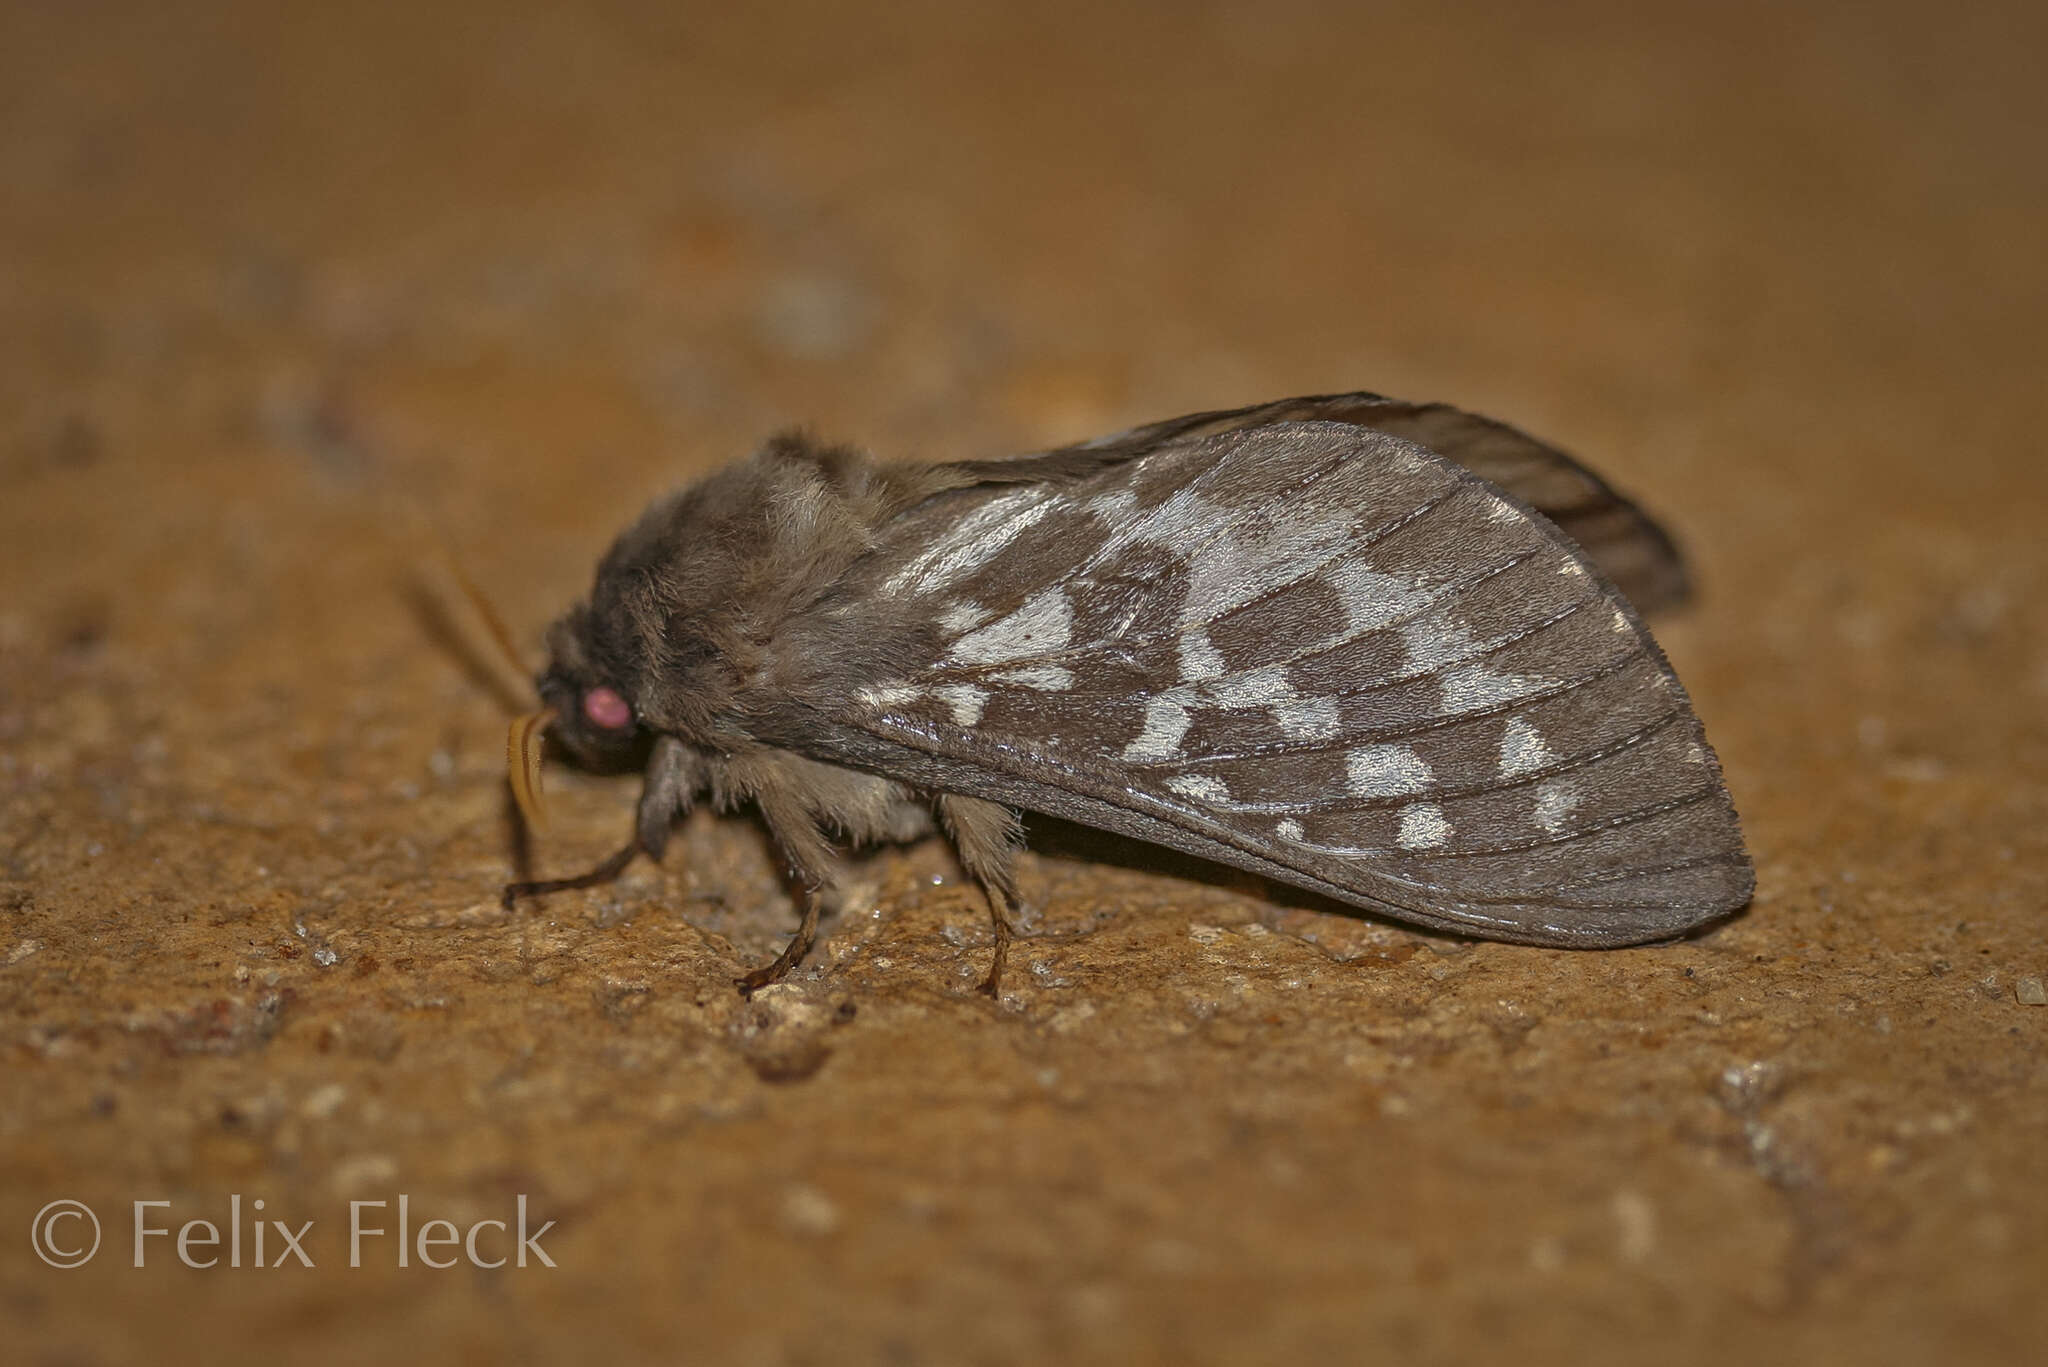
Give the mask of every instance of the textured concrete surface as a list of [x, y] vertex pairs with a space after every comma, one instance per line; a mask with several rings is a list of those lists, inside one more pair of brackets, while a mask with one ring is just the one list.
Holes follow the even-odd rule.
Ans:
[[[647, 1359], [684, 1362], [1207, 1360], [2012, 1362], [2048, 1355], [2048, 958], [2044, 320], [2043, 24], [2021, 6], [1365, 9], [1295, 5], [794, 8], [742, 19], [725, 7], [21, 5], [0, 13], [0, 1356], [11, 1362]], [[1580, 955], [1428, 938], [1082, 831], [1044, 827], [1023, 878], [1036, 926], [1000, 1007], [968, 991], [988, 946], [980, 904], [936, 843], [882, 854], [804, 972], [749, 1006], [728, 985], [788, 932], [790, 905], [751, 824], [693, 818], [662, 867], [508, 916], [491, 899], [516, 857], [499, 767], [504, 705], [435, 614], [415, 509], [441, 524], [529, 644], [645, 498], [795, 420], [891, 453], [994, 454], [1215, 404], [1361, 386], [1491, 411], [1571, 445], [1671, 519], [1695, 554], [1705, 596], [1661, 633], [1718, 745], [1760, 865], [1752, 913], [1691, 943]], [[349, 1267], [350, 1201], [392, 1230], [402, 1195], [416, 1236], [528, 1212], [554, 1265], [431, 1268], [373, 1237]], [[559, 771], [538, 870], [588, 863], [623, 835], [635, 785]], [[154, 1228], [239, 1219], [244, 1267], [185, 1268], [166, 1234], [134, 1265], [135, 1202]], [[31, 1248], [31, 1221], [58, 1199], [88, 1205], [105, 1239], [87, 1266], [59, 1271]], [[266, 1220], [301, 1226], [311, 1267], [249, 1267]]]

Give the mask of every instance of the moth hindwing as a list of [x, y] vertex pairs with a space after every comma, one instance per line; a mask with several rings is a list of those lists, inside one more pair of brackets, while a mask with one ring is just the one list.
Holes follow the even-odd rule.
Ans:
[[1615, 579], [1659, 605], [1686, 591], [1678, 555], [1657, 525], [1569, 457], [1502, 425], [1446, 408], [1348, 394], [1189, 417], [1014, 461], [908, 468], [786, 441], [650, 512], [608, 555], [591, 602], [558, 627], [542, 693], [590, 746], [588, 718], [630, 704], [635, 728], [659, 735], [637, 838], [647, 848], [698, 790], [757, 804], [803, 880], [830, 882], [830, 832], [858, 840], [903, 839], [925, 830], [931, 801], [991, 898], [1002, 952], [1018, 808], [1050, 813], [1241, 867], [1405, 920], [1493, 939], [1606, 947], [1666, 938], [1743, 906], [1753, 883], [1731, 800], [1685, 692]]

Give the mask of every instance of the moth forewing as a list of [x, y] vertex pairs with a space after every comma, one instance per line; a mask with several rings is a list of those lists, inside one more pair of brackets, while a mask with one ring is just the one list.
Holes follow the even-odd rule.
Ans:
[[[1615, 944], [1666, 937], [1744, 904], [1750, 869], [1719, 770], [1681, 686], [1625, 598], [1555, 525], [1494, 485], [1416, 445], [1351, 423], [1281, 421], [1166, 439], [1088, 479], [1052, 490], [950, 492], [898, 520], [856, 584], [911, 598], [930, 619], [951, 625], [941, 652], [919, 669], [869, 683], [843, 712], [852, 729], [929, 759], [926, 783], [1086, 821], [1248, 868], [1401, 917], [1487, 937], [1556, 944]], [[909, 761], [847, 746], [843, 761], [885, 766]]]

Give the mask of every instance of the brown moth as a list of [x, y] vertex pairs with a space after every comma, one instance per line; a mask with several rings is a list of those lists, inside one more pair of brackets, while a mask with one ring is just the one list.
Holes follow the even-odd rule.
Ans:
[[1718, 764], [1682, 687], [1638, 615], [1683, 599], [1688, 583], [1673, 543], [1647, 516], [1572, 458], [1505, 425], [1448, 407], [1352, 394], [1197, 414], [1030, 456], [943, 464], [889, 463], [792, 435], [650, 507], [602, 559], [591, 595], [551, 628], [540, 711], [515, 723], [508, 751], [515, 793], [532, 816], [544, 735], [590, 765], [647, 754], [635, 831], [627, 845], [585, 876], [508, 886], [505, 900], [612, 879], [640, 852], [659, 858], [673, 822], [699, 799], [759, 810], [803, 892], [801, 927], [777, 960], [739, 980], [743, 992], [779, 980], [808, 950], [841, 846], [912, 840], [942, 826], [988, 898], [996, 940], [984, 991], [997, 993], [1009, 941], [1022, 810], [1047, 813], [1236, 866], [1401, 920], [1478, 937], [1550, 946], [1613, 947], [1669, 938], [1742, 908], [1753, 891], [1753, 871]]

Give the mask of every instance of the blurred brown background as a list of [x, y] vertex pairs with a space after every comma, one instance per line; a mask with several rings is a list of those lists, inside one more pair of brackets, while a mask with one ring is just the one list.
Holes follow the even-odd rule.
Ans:
[[[2048, 1006], [2044, 584], [2044, 27], [2039, 6], [1326, 6], [1271, 2], [1137, 6], [6, 5], [0, 21], [0, 1357], [46, 1364], [266, 1358], [948, 1363], [1027, 1360], [2036, 1361], [2048, 1342]], [[745, 1007], [728, 982], [788, 933], [790, 906], [749, 823], [693, 818], [662, 867], [505, 917], [491, 899], [514, 856], [500, 773], [502, 706], [420, 611], [410, 507], [436, 518], [530, 644], [647, 496], [797, 420], [890, 454], [997, 454], [1208, 406], [1355, 387], [1473, 406], [1562, 441], [1673, 521], [1697, 558], [1702, 602], [1660, 631], [1718, 745], [1759, 862], [1753, 912], [1696, 942], [1597, 956], [1459, 942], [1313, 908], [1238, 877], [1054, 830], [1023, 876], [1044, 938], [1022, 946], [1002, 1008], [968, 991], [987, 950], [981, 903], [936, 843], [883, 854], [801, 977]], [[348, 1267], [349, 1202], [406, 1198], [417, 1224], [508, 1218], [523, 1195], [557, 1268], [399, 1268], [388, 1236]], [[184, 1269], [164, 1236], [132, 1267], [134, 1201], [164, 1226], [231, 1216], [305, 1223], [314, 1267]], [[537, 868], [580, 866], [623, 835], [635, 784], [560, 774]], [[38, 1259], [30, 1223], [59, 1198], [94, 1209], [105, 1244], [76, 1271]]]

